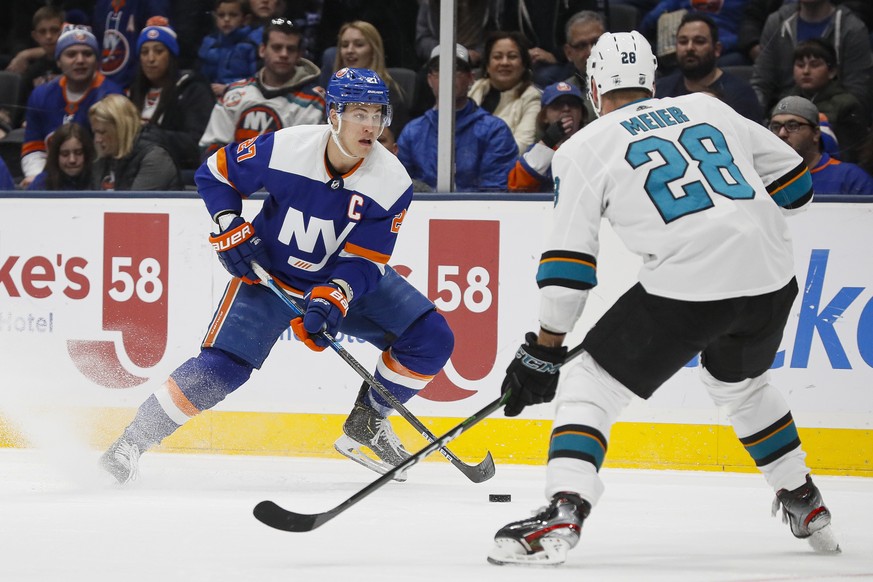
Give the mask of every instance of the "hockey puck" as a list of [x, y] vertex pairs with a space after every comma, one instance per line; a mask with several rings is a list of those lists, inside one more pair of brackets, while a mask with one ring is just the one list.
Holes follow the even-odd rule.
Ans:
[[511, 502], [511, 494], [489, 494], [489, 502]]

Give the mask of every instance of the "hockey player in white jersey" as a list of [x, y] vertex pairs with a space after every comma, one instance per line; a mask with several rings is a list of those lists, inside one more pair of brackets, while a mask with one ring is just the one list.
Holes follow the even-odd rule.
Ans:
[[[783, 215], [798, 211], [812, 200], [812, 182], [803, 160], [762, 126], [745, 119], [719, 100], [703, 94], [661, 99], [653, 98], [656, 60], [647, 41], [637, 32], [601, 35], [588, 62], [589, 97], [599, 117], [560, 147], [553, 160], [556, 201], [553, 226], [536, 275], [541, 290], [538, 333], [529, 332], [507, 370], [502, 391], [512, 390], [504, 414], [517, 416], [525, 406], [557, 399], [548, 455], [546, 494], [549, 504], [535, 516], [505, 525], [495, 534], [495, 546], [487, 558], [493, 564], [561, 564], [578, 541], [583, 523], [604, 492], [598, 472], [605, 458], [611, 426], [634, 396], [646, 398], [699, 353], [701, 379], [715, 403], [724, 408], [740, 440], [776, 494], [773, 514], [781, 508], [794, 536], [808, 539], [817, 551], [839, 551], [830, 529], [830, 514], [812, 480], [789, 407], [768, 376], [797, 290], [790, 231]], [[644, 258], [638, 283], [619, 298], [586, 335], [581, 356], [569, 366], [559, 387], [558, 378], [567, 350], [562, 343], [582, 313], [589, 290], [597, 284], [598, 231], [603, 216], [630, 250]]]

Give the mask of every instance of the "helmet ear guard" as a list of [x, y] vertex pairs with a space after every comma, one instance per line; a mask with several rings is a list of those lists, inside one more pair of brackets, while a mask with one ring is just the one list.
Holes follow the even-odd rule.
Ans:
[[655, 75], [657, 68], [657, 60], [648, 41], [637, 30], [626, 33], [603, 33], [593, 48], [587, 64], [589, 83], [589, 97], [599, 117], [600, 114], [600, 98], [609, 92], [620, 89], [638, 89], [645, 90], [654, 95]]

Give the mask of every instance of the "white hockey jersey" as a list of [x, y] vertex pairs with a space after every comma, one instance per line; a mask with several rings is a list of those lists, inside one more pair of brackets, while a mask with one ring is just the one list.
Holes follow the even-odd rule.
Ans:
[[325, 102], [320, 92], [316, 91], [317, 68], [302, 58], [298, 68], [300, 74], [287, 86], [273, 90], [267, 89], [257, 77], [242, 80], [230, 85], [221, 99], [214, 107], [206, 129], [199, 142], [200, 148], [208, 148], [212, 151], [227, 144], [239, 142], [287, 127], [324, 123]]
[[[585, 290], [595, 286], [601, 216], [607, 219], [629, 250], [643, 257], [639, 280], [648, 293], [681, 300], [700, 301], [768, 293], [782, 287], [795, 275], [791, 235], [783, 214], [801, 208], [812, 199], [812, 182], [802, 158], [766, 128], [742, 117], [721, 101], [703, 94], [693, 94], [675, 98], [649, 99], [631, 103], [590, 123], [558, 149], [552, 165], [557, 194], [553, 228], [537, 274], [539, 288], [551, 288], [544, 298], [573, 296], [572, 290]], [[578, 313], [568, 313], [567, 303], [555, 300], [548, 325], [557, 329], [557, 321], [578, 318]]]

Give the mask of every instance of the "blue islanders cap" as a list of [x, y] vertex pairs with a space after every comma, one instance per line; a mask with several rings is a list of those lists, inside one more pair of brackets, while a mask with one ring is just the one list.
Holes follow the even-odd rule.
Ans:
[[174, 56], [178, 57], [179, 53], [179, 46], [176, 33], [169, 25], [152, 25], [144, 28], [139, 35], [136, 46], [137, 55], [140, 51], [142, 46], [145, 42], [155, 41], [164, 44], [167, 48]]
[[541, 97], [541, 105], [544, 107], [549, 105], [556, 99], [563, 96], [570, 96], [578, 98], [584, 108], [584, 98], [579, 88], [572, 84], [562, 81], [550, 85], [545, 88]]

